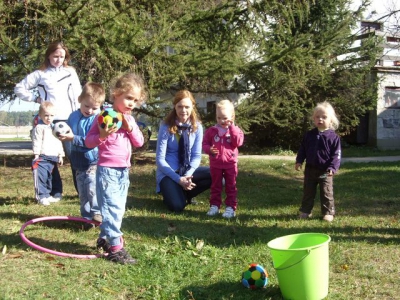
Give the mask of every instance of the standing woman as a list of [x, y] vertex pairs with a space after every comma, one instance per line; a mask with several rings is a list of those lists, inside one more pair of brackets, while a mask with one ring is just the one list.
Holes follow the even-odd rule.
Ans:
[[[53, 123], [61, 121], [67, 121], [70, 114], [79, 108], [78, 98], [81, 93], [82, 89], [77, 73], [73, 67], [68, 65], [71, 57], [67, 47], [61, 42], [56, 41], [49, 44], [45, 54], [44, 61], [39, 69], [29, 74], [20, 82], [16, 84], [14, 91], [18, 98], [24, 101], [40, 103], [45, 102], [51, 102], [55, 106], [56, 114]], [[65, 154], [69, 157], [70, 153], [69, 144], [63, 142]], [[72, 169], [74, 184], [76, 189], [75, 171]], [[55, 167], [53, 177], [57, 178], [58, 169]], [[41, 121], [35, 118], [34, 126]], [[38, 96], [33, 92], [36, 88]]]
[[200, 167], [202, 149], [203, 129], [195, 106], [196, 102], [191, 92], [184, 90], [180, 90], [174, 97], [172, 110], [161, 124], [158, 134], [156, 153], [156, 162], [157, 166], [156, 177], [157, 184], [156, 191], [162, 194], [164, 203], [170, 211], [177, 212], [183, 211], [186, 205], [191, 203], [193, 197], [210, 188], [211, 184], [211, 177], [209, 167]]
[[[82, 90], [80, 82], [74, 67], [68, 65], [71, 57], [67, 48], [62, 42], [52, 42], [48, 47], [45, 53], [45, 57], [44, 61], [39, 69], [29, 74], [20, 82], [15, 86], [14, 91], [19, 98], [24, 101], [40, 103], [47, 101], [52, 102], [57, 109], [57, 114], [54, 121], [66, 121], [71, 113], [79, 108], [79, 104], [77, 100]], [[31, 91], [36, 88], [39, 95], [37, 96]]]

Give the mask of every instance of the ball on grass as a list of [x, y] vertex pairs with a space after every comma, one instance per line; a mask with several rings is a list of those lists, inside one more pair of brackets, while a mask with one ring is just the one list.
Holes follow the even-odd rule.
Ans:
[[111, 108], [107, 108], [103, 110], [99, 113], [98, 119], [98, 123], [103, 130], [106, 126], [109, 128], [113, 127], [114, 125], [119, 129], [122, 125], [122, 114], [118, 112]]
[[242, 279], [241, 281], [244, 286], [248, 288], [253, 289], [262, 288], [266, 286], [268, 282], [268, 274], [264, 268], [260, 265], [255, 263], [251, 263], [243, 272], [242, 275]]

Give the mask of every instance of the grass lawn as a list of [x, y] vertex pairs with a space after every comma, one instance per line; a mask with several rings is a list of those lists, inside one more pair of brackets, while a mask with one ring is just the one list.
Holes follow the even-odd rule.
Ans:
[[[268, 244], [271, 239], [289, 234], [311, 232], [328, 234], [332, 239], [329, 245], [330, 263], [330, 282], [328, 299], [399, 299], [400, 251], [400, 202], [397, 185], [400, 174], [400, 163], [345, 163], [335, 178], [335, 194], [337, 217], [332, 223], [321, 222], [318, 199], [313, 212], [314, 216], [311, 220], [299, 220], [297, 216], [302, 194], [302, 173], [294, 171], [293, 163], [277, 160], [241, 159], [239, 163], [238, 192], [239, 204], [236, 218], [231, 220], [206, 216], [209, 192], [197, 197], [198, 205], [190, 205], [181, 215], [167, 212], [160, 197], [155, 194], [155, 172], [154, 155], [148, 154], [137, 158], [131, 172], [131, 182], [125, 216], [122, 224], [127, 250], [140, 262], [133, 266], [116, 265], [103, 259], [85, 260], [55, 256], [34, 250], [22, 242], [18, 232], [24, 223], [34, 218], [44, 216], [79, 216], [79, 200], [74, 190], [69, 166], [60, 167], [65, 189], [63, 200], [48, 207], [39, 206], [34, 202], [29, 157], [7, 160], [7, 166], [0, 167], [0, 250], [0, 299], [186, 299], [190, 300], [213, 299], [282, 299]], [[31, 225], [25, 229], [25, 235], [35, 243], [58, 251], [80, 254], [96, 254], [95, 243], [99, 229], [83, 231], [81, 222], [53, 221]], [[252, 261], [261, 264], [269, 272], [269, 283], [265, 289], [248, 290], [240, 284], [242, 270]]]

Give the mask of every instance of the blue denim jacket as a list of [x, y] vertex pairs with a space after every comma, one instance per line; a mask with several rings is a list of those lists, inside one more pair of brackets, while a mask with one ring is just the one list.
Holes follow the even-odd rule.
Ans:
[[74, 137], [72, 142], [69, 142], [70, 146], [71, 153], [69, 158], [73, 169], [82, 171], [88, 169], [90, 165], [97, 164], [98, 158], [98, 148], [87, 148], [85, 145], [85, 140], [86, 136], [90, 129], [92, 125], [96, 126], [98, 125], [93, 123], [97, 115], [97, 113], [89, 117], [85, 117], [79, 109], [70, 114], [67, 122], [73, 131]]

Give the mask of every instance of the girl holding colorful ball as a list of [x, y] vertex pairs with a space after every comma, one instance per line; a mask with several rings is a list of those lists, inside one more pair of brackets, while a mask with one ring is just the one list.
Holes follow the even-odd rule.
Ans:
[[127, 73], [115, 79], [110, 86], [110, 97], [109, 101], [115, 111], [122, 114], [122, 121], [120, 129], [117, 125], [111, 126], [102, 126], [95, 121], [86, 138], [85, 143], [88, 148], [98, 147], [99, 151], [99, 158], [97, 166], [96, 181], [96, 187], [98, 202], [103, 220], [100, 226], [100, 233], [97, 243], [97, 247], [101, 248], [108, 253], [107, 259], [114, 262], [124, 264], [135, 264], [136, 262], [124, 248], [124, 241], [122, 237], [121, 226], [125, 208], [129, 184], [129, 169], [131, 165], [131, 159], [132, 147], [142, 147], [144, 140], [143, 136], [138, 126], [131, 113], [133, 109], [142, 105], [146, 98], [145, 85], [143, 80], [139, 75], [131, 73]]

